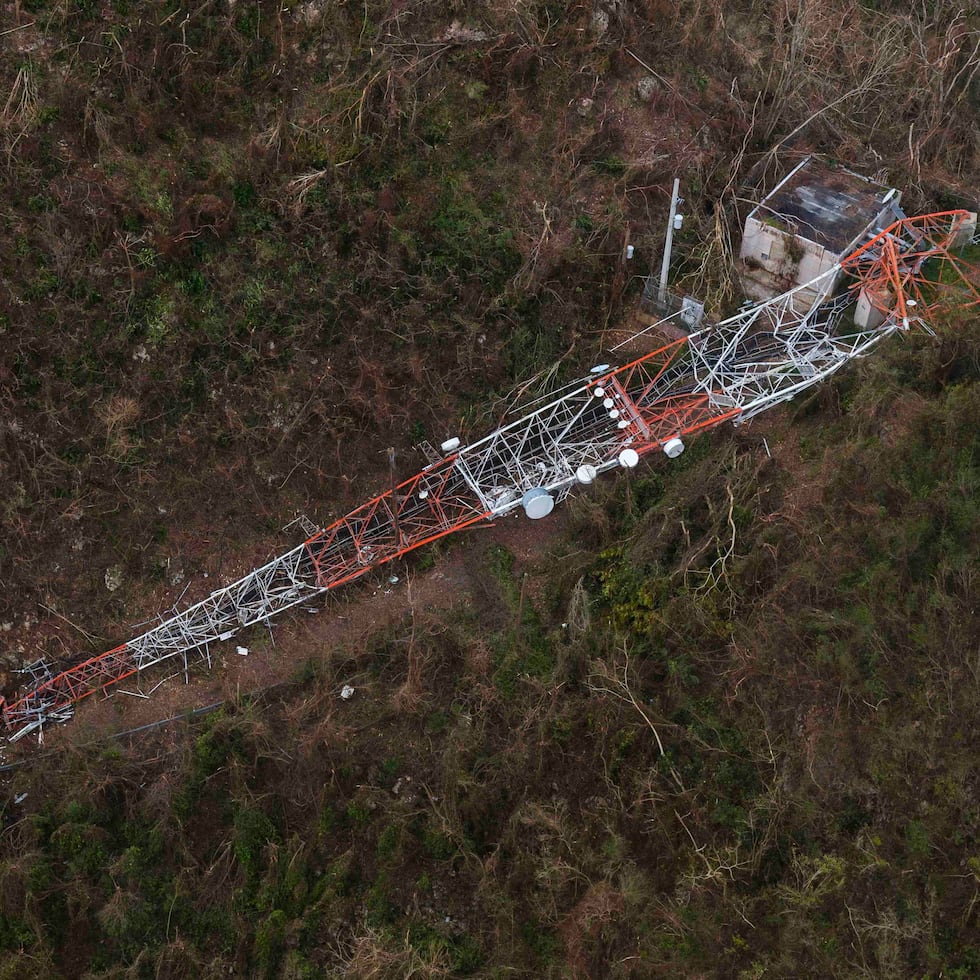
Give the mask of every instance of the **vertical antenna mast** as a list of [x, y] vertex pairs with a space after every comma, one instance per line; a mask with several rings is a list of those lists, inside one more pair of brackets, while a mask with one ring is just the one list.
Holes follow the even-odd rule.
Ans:
[[672, 247], [673, 235], [675, 228], [675, 219], [677, 215], [677, 208], [682, 199], [679, 196], [679, 178], [674, 178], [672, 196], [667, 227], [660, 279], [658, 301], [662, 306], [665, 302], [668, 276]]

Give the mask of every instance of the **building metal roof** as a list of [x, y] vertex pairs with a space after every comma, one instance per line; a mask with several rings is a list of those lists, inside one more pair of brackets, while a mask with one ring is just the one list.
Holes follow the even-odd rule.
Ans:
[[896, 191], [846, 169], [833, 166], [809, 156], [797, 166], [757, 207], [751, 215], [757, 219], [814, 242], [834, 253], [840, 253], [856, 240], [878, 217], [889, 201], [897, 197]]

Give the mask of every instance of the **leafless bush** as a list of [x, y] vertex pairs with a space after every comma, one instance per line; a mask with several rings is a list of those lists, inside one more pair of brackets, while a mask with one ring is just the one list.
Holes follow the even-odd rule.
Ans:
[[40, 103], [37, 85], [30, 65], [24, 65], [18, 71], [3, 109], [0, 113], [0, 128], [6, 129], [15, 128], [26, 129], [33, 121]]
[[0, 132], [9, 163], [18, 143], [34, 126], [40, 106], [40, 96], [31, 65], [24, 65], [19, 69], [0, 115]]
[[411, 631], [407, 640], [405, 680], [393, 695], [392, 702], [398, 712], [411, 713], [418, 711], [424, 702], [426, 691], [423, 679], [426, 666], [430, 658], [428, 646], [434, 631], [434, 625], [430, 623], [418, 623], [411, 591], [411, 580], [407, 585], [411, 616]]
[[569, 600], [567, 614], [567, 628], [571, 636], [579, 636], [587, 631], [591, 622], [590, 598], [584, 584], [584, 578], [580, 577], [575, 583]]
[[406, 936], [400, 940], [393, 940], [366, 925], [361, 934], [342, 944], [335, 951], [335, 961], [337, 968], [343, 971], [344, 976], [355, 977], [359, 980], [398, 980], [408, 977], [430, 980], [453, 975], [445, 951], [438, 949], [422, 952], [411, 946]]
[[289, 181], [286, 186], [287, 193], [291, 199], [293, 212], [298, 216], [303, 213], [307, 196], [311, 193], [330, 172], [329, 168], [306, 172]]
[[[664, 758], [667, 754], [658, 730], [647, 709], [636, 696], [634, 685], [630, 672], [630, 659], [626, 642], [623, 641], [622, 660], [614, 659], [608, 662], [599, 660], [593, 662], [592, 669], [588, 682], [588, 687], [591, 692], [597, 694], [606, 694], [633, 707], [643, 720], [653, 734], [660, 756]], [[674, 767], [670, 765], [670, 774], [678, 788], [683, 792], [684, 787], [679, 774]]]

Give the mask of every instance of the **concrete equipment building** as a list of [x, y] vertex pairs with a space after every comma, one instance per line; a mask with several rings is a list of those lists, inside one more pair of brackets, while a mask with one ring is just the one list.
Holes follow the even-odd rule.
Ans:
[[[812, 281], [836, 265], [865, 241], [904, 216], [901, 206], [901, 192], [841, 167], [833, 165], [809, 155], [789, 173], [751, 212], [746, 220], [738, 266], [739, 275], [746, 295], [755, 300], [766, 300]], [[808, 309], [817, 298], [816, 290], [803, 289], [795, 296], [800, 309]]]

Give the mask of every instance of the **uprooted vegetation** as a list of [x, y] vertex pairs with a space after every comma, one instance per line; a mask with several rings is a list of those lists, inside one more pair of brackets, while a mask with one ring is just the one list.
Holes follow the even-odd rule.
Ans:
[[[474, 571], [468, 603], [412, 608], [403, 620], [333, 651], [310, 650], [308, 668], [271, 691], [145, 739], [65, 747], [9, 777], [0, 858], [0, 974], [29, 977], [530, 975], [623, 976], [975, 976], [980, 859], [975, 710], [980, 674], [976, 595], [980, 341], [975, 323], [950, 320], [933, 339], [897, 341], [765, 425], [770, 459], [757, 428], [702, 437], [672, 466], [655, 463], [570, 503], [567, 526], [538, 561], [522, 566], [493, 533], [459, 541]], [[728, 273], [746, 179], [766, 179], [795, 152], [816, 148], [903, 186], [910, 209], [950, 204], [977, 179], [977, 24], [953, 5], [872, 4], [490, 4], [476, 14], [452, 3], [130, 5], [25, 1], [4, 42], [0, 131], [2, 481], [0, 573], [8, 666], [23, 657], [90, 654], [167, 605], [190, 578], [188, 597], [282, 543], [274, 532], [300, 509], [324, 518], [355, 506], [386, 480], [385, 446], [408, 468], [412, 443], [492, 425], [494, 398], [559, 359], [576, 374], [639, 290], [622, 256], [628, 240], [644, 264], [655, 258], [672, 175], [680, 172], [689, 197], [676, 274], [719, 305], [735, 300]]]

